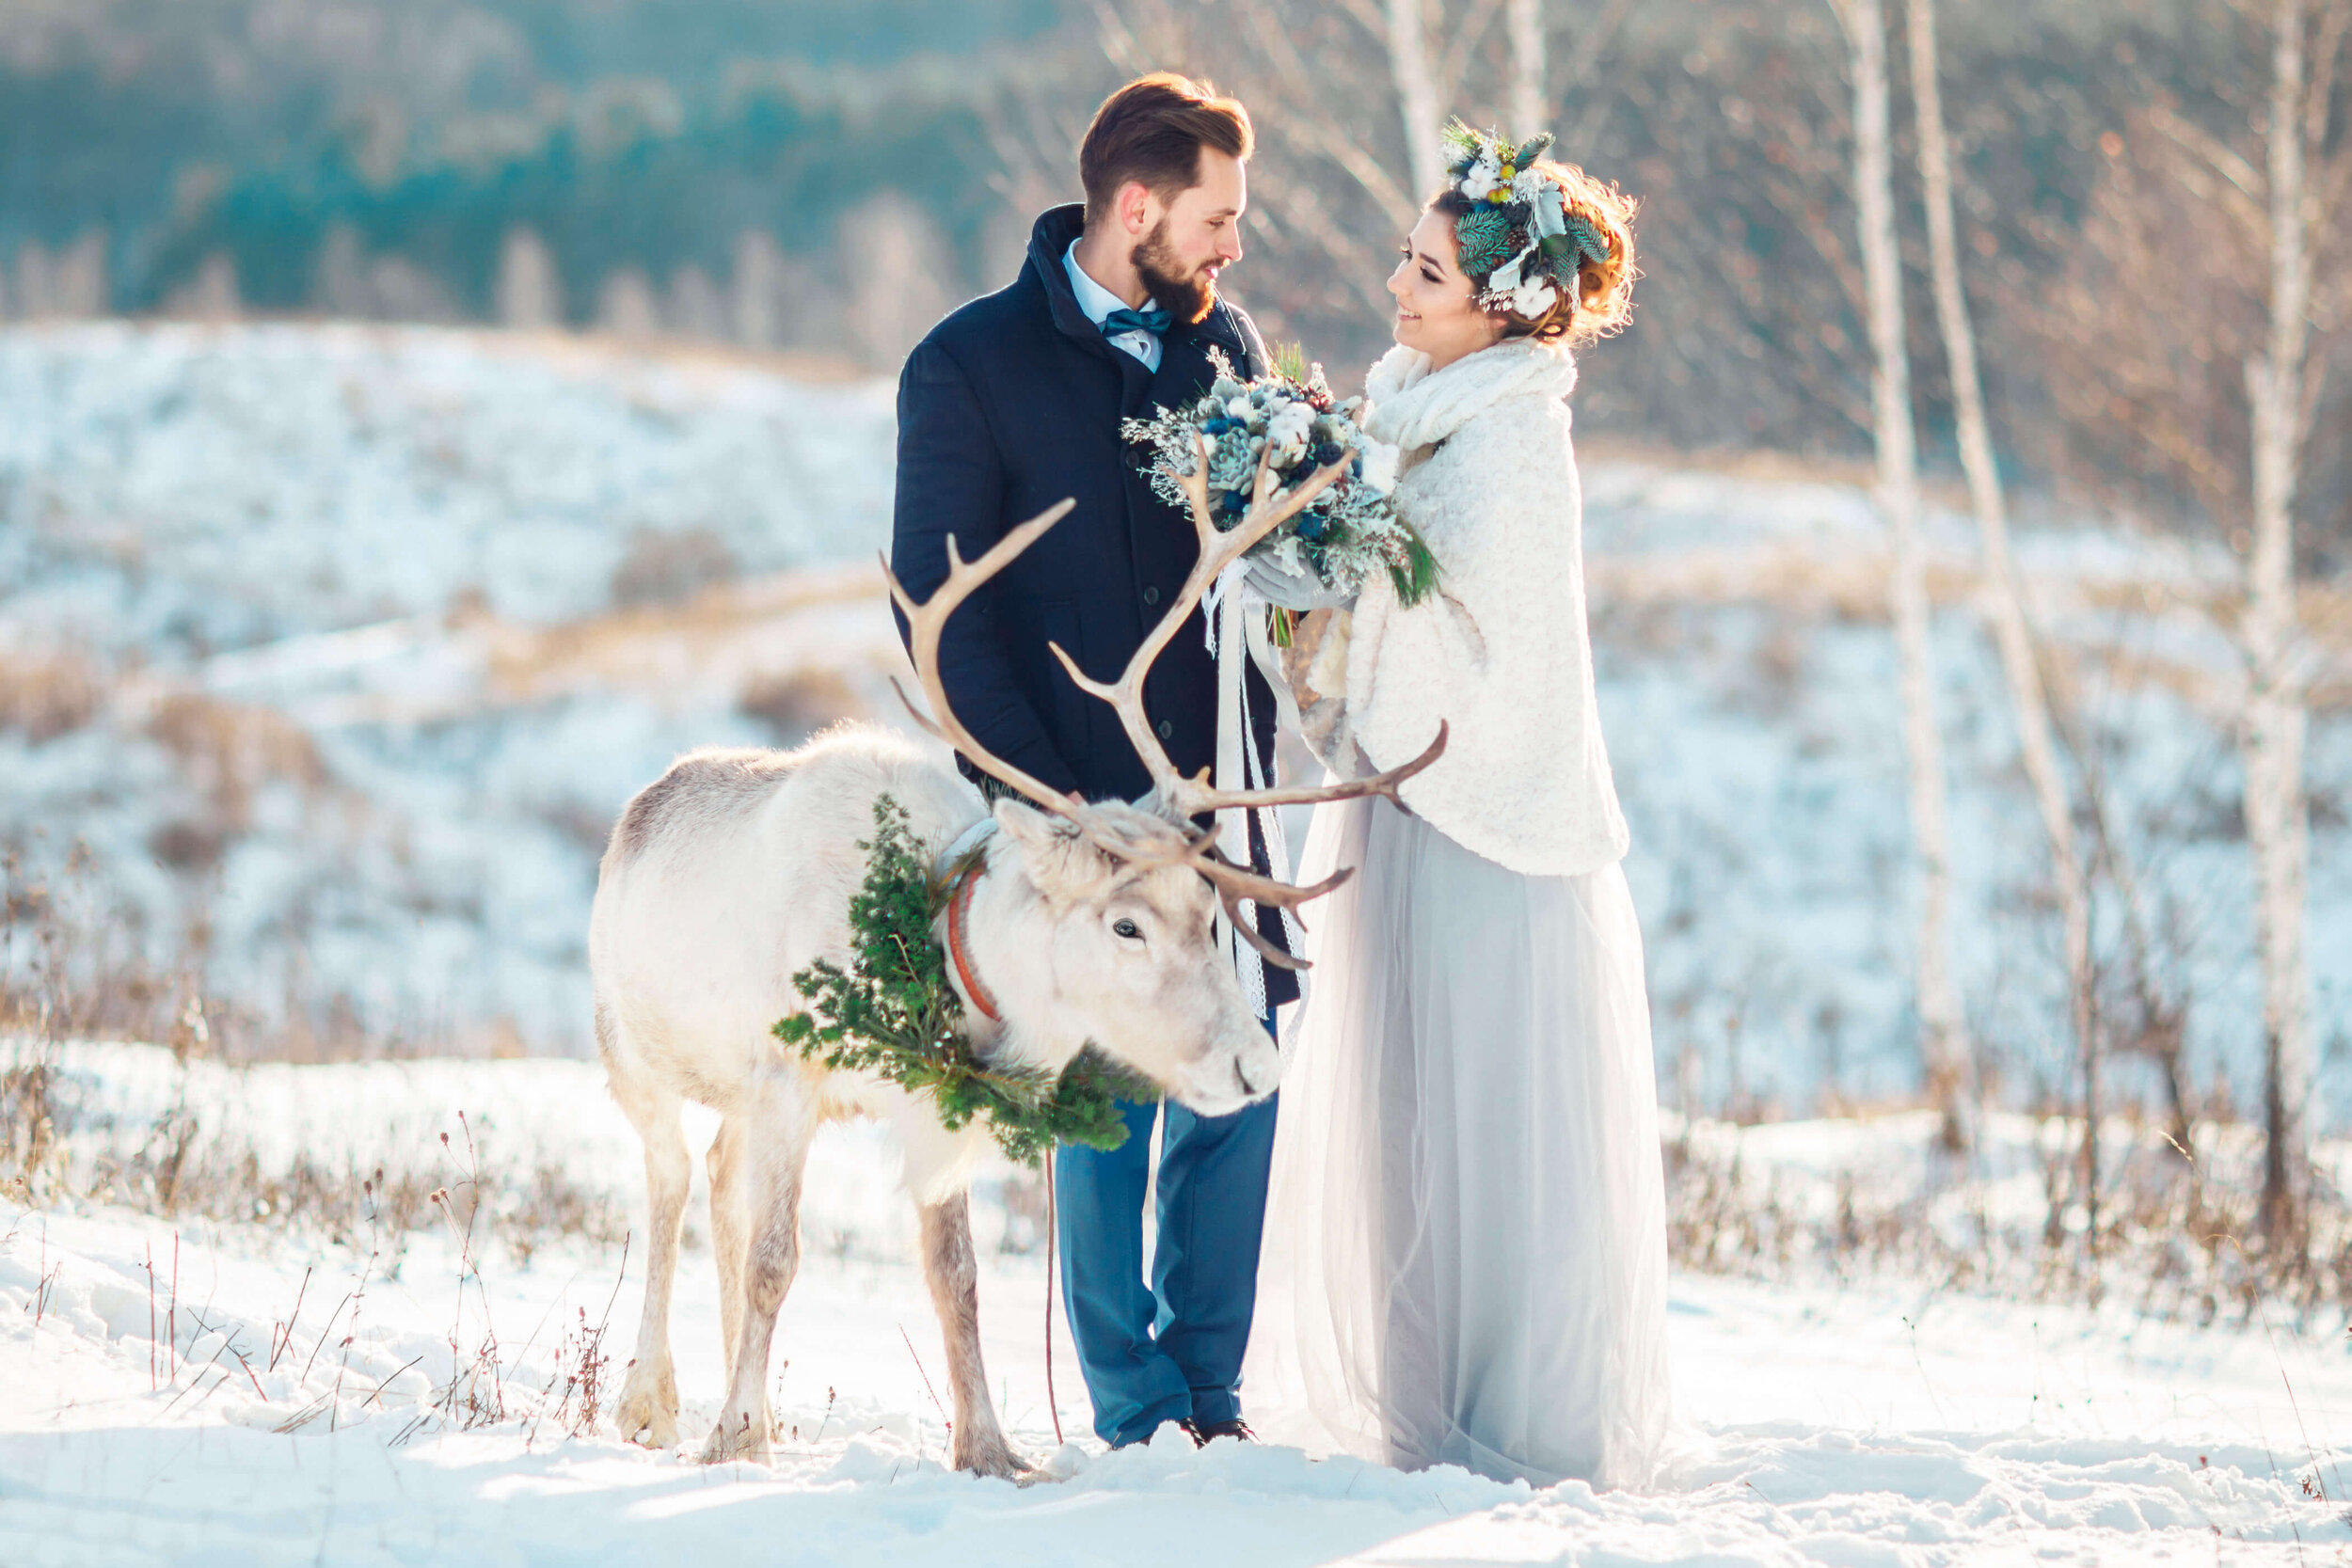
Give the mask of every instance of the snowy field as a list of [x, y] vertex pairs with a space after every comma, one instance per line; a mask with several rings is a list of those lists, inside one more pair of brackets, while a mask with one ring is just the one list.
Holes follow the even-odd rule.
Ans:
[[[628, 1354], [641, 1275], [617, 1241], [576, 1235], [517, 1249], [497, 1202], [485, 1202], [468, 1271], [449, 1223], [397, 1238], [358, 1200], [328, 1222], [171, 1222], [103, 1203], [0, 1204], [0, 1562], [11, 1564], [732, 1561], [825, 1564], [1666, 1564], [1921, 1568], [1940, 1564], [2326, 1564], [2352, 1560], [2344, 1483], [2352, 1478], [2352, 1365], [2339, 1327], [2302, 1334], [2269, 1319], [2202, 1329], [2079, 1306], [2012, 1303], [1877, 1281], [1771, 1286], [1682, 1274], [1672, 1291], [1673, 1354], [1689, 1453], [1669, 1483], [1641, 1495], [1500, 1485], [1450, 1469], [1411, 1474], [1278, 1448], [1162, 1442], [1114, 1455], [1092, 1441], [1065, 1338], [1056, 1375], [1067, 1444], [1054, 1442], [1041, 1339], [1043, 1269], [997, 1171], [975, 1196], [986, 1354], [1012, 1436], [1048, 1478], [1025, 1488], [948, 1473], [934, 1386], [944, 1362], [883, 1146], [854, 1127], [821, 1138], [808, 1181], [805, 1257], [777, 1335], [779, 1456], [773, 1467], [712, 1467], [628, 1447], [582, 1413], [578, 1376], [603, 1346], [606, 1402]], [[633, 1140], [591, 1068], [568, 1062], [437, 1062], [182, 1070], [155, 1048], [79, 1047], [63, 1061], [67, 1157], [79, 1183], [151, 1143], [167, 1111], [197, 1126], [199, 1160], [249, 1151], [263, 1177], [301, 1162], [449, 1186], [548, 1164], [630, 1224], [640, 1191]], [[690, 1446], [718, 1403], [717, 1318], [708, 1253], [689, 1241], [675, 1331]], [[1757, 1156], [1801, 1171], [1854, 1149], [1857, 1124], [1776, 1127]]]

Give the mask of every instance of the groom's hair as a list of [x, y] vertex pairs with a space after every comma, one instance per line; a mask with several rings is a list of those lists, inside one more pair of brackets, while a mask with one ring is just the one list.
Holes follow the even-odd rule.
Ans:
[[1130, 182], [1140, 183], [1168, 201], [1198, 183], [1201, 148], [1207, 147], [1240, 160], [1250, 157], [1255, 136], [1247, 110], [1237, 99], [1216, 95], [1212, 87], [1171, 72], [1156, 72], [1137, 78], [1111, 94], [1097, 110], [1079, 149], [1079, 172], [1086, 198], [1088, 226], [1108, 216], [1119, 191]]

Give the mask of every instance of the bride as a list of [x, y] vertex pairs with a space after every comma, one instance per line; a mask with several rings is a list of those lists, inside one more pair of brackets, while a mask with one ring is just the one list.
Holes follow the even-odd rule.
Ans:
[[1455, 127], [1449, 129], [1454, 174], [1413, 229], [1392, 277], [1396, 345], [1369, 373], [1370, 434], [1403, 450], [1396, 502], [1442, 563], [1441, 592], [1406, 610], [1377, 573], [1349, 614], [1310, 616], [1299, 650], [1320, 639], [1297, 691], [1310, 737], [1341, 772], [1407, 762], [1447, 720], [1452, 742], [1439, 764], [1404, 787], [1409, 813], [1375, 798], [1318, 808], [1300, 880], [1353, 863], [1359, 874], [1318, 907], [1311, 1000], [1291, 1031], [1248, 1379], [1268, 1435], [1410, 1468], [1450, 1463], [1501, 1479], [1639, 1486], [1654, 1476], [1668, 1423], [1663, 1196], [1642, 939], [1619, 862], [1629, 847], [1597, 714], [1581, 555], [1581, 499], [1565, 400], [1577, 378], [1568, 348], [1623, 325], [1634, 270], [1630, 200], [1576, 168]]

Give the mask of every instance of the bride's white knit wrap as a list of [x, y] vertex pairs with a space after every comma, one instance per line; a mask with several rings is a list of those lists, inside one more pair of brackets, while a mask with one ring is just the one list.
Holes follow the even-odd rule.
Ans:
[[1369, 760], [1383, 769], [1412, 760], [1444, 720], [1452, 727], [1444, 757], [1401, 789], [1411, 808], [1461, 846], [1522, 875], [1581, 875], [1620, 860], [1629, 845], [1599, 726], [1581, 548], [1581, 503], [1565, 400], [1577, 378], [1567, 352], [1523, 339], [1503, 341], [1431, 373], [1427, 356], [1399, 345], [1370, 371], [1368, 434], [1405, 450], [1395, 501], [1440, 562], [1439, 593], [1408, 610], [1381, 573], [1369, 578], [1355, 610], [1347, 653], [1346, 725]]

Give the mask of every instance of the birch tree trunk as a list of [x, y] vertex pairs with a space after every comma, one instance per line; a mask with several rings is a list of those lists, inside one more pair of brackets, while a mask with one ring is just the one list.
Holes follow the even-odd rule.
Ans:
[[1548, 118], [1546, 40], [1542, 0], [1508, 0], [1506, 14], [1506, 45], [1509, 55], [1508, 135], [1522, 140], [1546, 128]]
[[2308, 826], [2302, 770], [2305, 715], [2298, 660], [2293, 526], [2305, 390], [2312, 281], [2304, 154], [2305, 79], [2303, 0], [2275, 0], [2272, 79], [2266, 125], [2270, 252], [2269, 345], [2247, 366], [2252, 429], [2252, 538], [2243, 633], [2251, 689], [2242, 739], [2247, 829], [2258, 889], [2256, 930], [2264, 992], [2265, 1161], [2262, 1227], [2272, 1248], [2301, 1249], [2309, 1173], [2309, 1101], [2313, 1079], [2304, 936]]
[[1424, 0], [1387, 0], [1387, 45], [1405, 135], [1407, 163], [1413, 188], [1410, 194], [1416, 206], [1435, 193], [1444, 173], [1439, 145], [1440, 107], [1426, 26]]
[[2085, 1122], [2082, 1171], [2093, 1247], [2097, 1238], [2099, 1060], [2094, 1026], [2088, 879], [2075, 834], [2072, 800], [2057, 757], [2047, 695], [2019, 591], [2010, 546], [2003, 492], [1989, 430], [1972, 324], [1963, 286], [1956, 233], [1948, 141], [1941, 104], [1934, 0], [1909, 0], [1908, 26], [1912, 77], [1931, 250], [1933, 293], [1953, 388], [1961, 456], [1979, 528], [1984, 562], [1984, 593], [2017, 723], [2022, 763], [2042, 818], [2060, 910], [2073, 1031], [2081, 1078]]
[[1974, 1140], [1965, 1033], [1951, 971], [1948, 926], [1949, 880], [1945, 780], [1935, 714], [1929, 606], [1919, 521], [1920, 505], [1890, 154], [1889, 84], [1884, 19], [1881, 0], [1839, 0], [1839, 14], [1850, 40], [1855, 99], [1856, 196], [1869, 329], [1875, 358], [1873, 384], [1879, 503], [1890, 526], [1893, 546], [1892, 609], [1899, 665], [1899, 694], [1909, 774], [1911, 826], [1921, 882], [1915, 962], [1922, 1067], [1931, 1097], [1945, 1116], [1947, 1144], [1963, 1148]]

